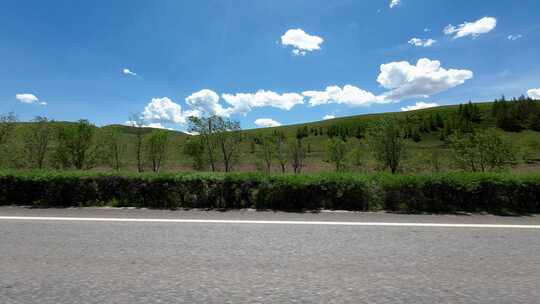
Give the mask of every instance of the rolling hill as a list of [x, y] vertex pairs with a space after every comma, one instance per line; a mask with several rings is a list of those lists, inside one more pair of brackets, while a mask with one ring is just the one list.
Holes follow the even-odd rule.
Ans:
[[[313, 122], [269, 128], [242, 130], [244, 139], [241, 145], [241, 155], [235, 169], [243, 171], [257, 170], [258, 157], [256, 153], [258, 149], [255, 138], [278, 131], [282, 132], [292, 140], [296, 135], [297, 130], [302, 129], [307, 132], [307, 136], [304, 140], [307, 146], [308, 152], [305, 171], [312, 171], [331, 170], [331, 165], [326, 162], [326, 145], [330, 134], [339, 134], [346, 133], [348, 147], [362, 150], [362, 170], [372, 170], [376, 167], [365, 142], [365, 130], [373, 122], [386, 117], [394, 116], [407, 121], [407, 125], [420, 130], [419, 135], [420, 141], [408, 140], [409, 150], [409, 156], [405, 164], [406, 169], [411, 172], [428, 171], [432, 169], [434, 160], [438, 162], [441, 168], [451, 169], [452, 165], [448, 143], [441, 139], [441, 128], [426, 129], [426, 121], [433, 120], [436, 116], [446, 117], [459, 111], [459, 104], [406, 112], [386, 113], [353, 116]], [[540, 151], [534, 147], [540, 146], [540, 132], [529, 130], [524, 130], [520, 132], [508, 132], [496, 129], [511, 142], [516, 151], [517, 158], [516, 165], [512, 170], [521, 171], [537, 170], [539, 167], [536, 160], [540, 159]], [[168, 158], [165, 165], [164, 171], [176, 171], [191, 170], [191, 160], [182, 153], [183, 144], [191, 135], [177, 131], [167, 131], [170, 135], [170, 143], [168, 151]], [[135, 166], [134, 144], [137, 130], [133, 127], [121, 125], [108, 125], [100, 128], [105, 129], [116, 129], [121, 135], [121, 140], [127, 148], [124, 154], [124, 158], [127, 170], [133, 170]], [[472, 124], [474, 129], [496, 128], [496, 121], [492, 114], [493, 103], [476, 103], [482, 119]], [[17, 123], [15, 134], [4, 150], [16, 150], [25, 129], [31, 122]], [[14, 153], [3, 152], [3, 166], [9, 166], [9, 155]], [[54, 122], [55, 125], [70, 124], [70, 122]], [[147, 133], [151, 132], [152, 128], [144, 128], [142, 132]], [[527, 162], [522, 161], [526, 155]], [[51, 144], [54, 148], [54, 138]]]

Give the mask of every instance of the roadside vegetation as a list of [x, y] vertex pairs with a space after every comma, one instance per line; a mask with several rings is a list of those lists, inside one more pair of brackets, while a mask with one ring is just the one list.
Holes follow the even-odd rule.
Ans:
[[[74, 199], [73, 204], [117, 203], [152, 207], [241, 207], [289, 209], [334, 208], [357, 210], [383, 209], [416, 211], [421, 210], [448, 211], [456, 208], [466, 210], [482, 210], [507, 209], [515, 211], [538, 211], [522, 199], [539, 202], [537, 177], [540, 159], [540, 103], [523, 96], [509, 100], [503, 97], [492, 103], [465, 104], [408, 112], [350, 117], [301, 125], [243, 131], [237, 121], [219, 117], [190, 118], [188, 130], [192, 135], [175, 131], [145, 128], [146, 122], [135, 114], [130, 119], [130, 126], [113, 125], [99, 128], [86, 120], [75, 122], [59, 122], [38, 116], [32, 122], [19, 122], [13, 113], [0, 115], [0, 170], [3, 170], [0, 199], [3, 204], [28, 202], [33, 205], [50, 205], [55, 200], [68, 201], [58, 197], [58, 189], [78, 189], [82, 199]], [[102, 181], [108, 181], [122, 193], [111, 195], [103, 186], [93, 189]], [[20, 188], [9, 183], [20, 181], [25, 185], [53, 187], [40, 190]], [[477, 196], [486, 186], [501, 197]], [[158, 190], [162, 181], [179, 188]], [[136, 199], [133, 194], [143, 190], [147, 198]], [[470, 207], [464, 203], [469, 199], [481, 199]], [[11, 193], [13, 188], [23, 192], [20, 197]], [[230, 191], [242, 196], [233, 198], [227, 196]], [[94, 196], [85, 197], [86, 186]], [[280, 198], [286, 206], [274, 206]], [[209, 196], [207, 203], [195, 203]], [[42, 197], [24, 198], [33, 193]], [[330, 188], [335, 192], [325, 199]], [[153, 182], [141, 188], [143, 181]], [[510, 185], [516, 186], [516, 192], [511, 192]], [[445, 193], [446, 207], [442, 195], [433, 192]], [[182, 188], [189, 183], [194, 189]], [[319, 203], [309, 204], [307, 198]], [[477, 188], [466, 185], [471, 181]], [[229, 184], [239, 188], [228, 189]]]
[[161, 208], [173, 209], [182, 208], [209, 208], [224, 209], [255, 208], [259, 210], [274, 210], [295, 211], [327, 209], [366, 211], [384, 210], [400, 212], [487, 212], [501, 214], [540, 213], [540, 175], [516, 175], [496, 173], [448, 173], [421, 175], [395, 175], [384, 173], [370, 175], [353, 173], [285, 174], [245, 173], [188, 173], [168, 174], [104, 173], [76, 171], [70, 172], [46, 171], [26, 172], [0, 172], [0, 205], [18, 204], [39, 207], [103, 206]]

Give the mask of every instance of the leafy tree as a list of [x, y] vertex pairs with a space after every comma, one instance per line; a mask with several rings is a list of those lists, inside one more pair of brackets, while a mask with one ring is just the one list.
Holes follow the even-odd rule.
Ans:
[[374, 157], [382, 167], [390, 169], [393, 174], [397, 173], [406, 154], [406, 146], [402, 130], [399, 121], [395, 118], [388, 118], [378, 121], [374, 128], [372, 128], [368, 142], [374, 155]]
[[279, 163], [282, 173], [286, 173], [286, 168], [288, 161], [288, 155], [289, 157], [287, 146], [286, 138], [283, 132], [281, 131], [274, 131], [273, 135], [275, 139], [275, 145], [276, 151], [275, 156]]
[[43, 117], [36, 117], [30, 125], [26, 128], [22, 138], [24, 155], [25, 156], [27, 167], [41, 169], [45, 166], [44, 165], [49, 146], [50, 139], [52, 135], [52, 129], [51, 124], [47, 118]]
[[470, 134], [462, 134], [456, 133], [452, 139], [451, 146], [453, 153], [454, 159], [459, 167], [465, 170], [475, 172], [484, 172], [489, 170], [502, 169], [515, 159], [515, 157], [510, 145], [505, 139], [493, 130], [489, 130]]
[[412, 140], [417, 143], [421, 141], [422, 139], [422, 137], [418, 128], [416, 128], [412, 131], [411, 138]]
[[204, 118], [190, 117], [190, 131], [199, 134], [201, 137], [205, 147], [209, 162], [213, 171], [217, 171], [216, 160], [216, 155], [220, 155], [225, 172], [230, 172], [234, 163], [237, 161], [241, 139], [241, 135], [239, 131], [241, 130], [239, 122], [217, 116], [210, 116], [212, 117]]
[[166, 160], [167, 155], [167, 151], [169, 140], [169, 135], [167, 131], [161, 130], [153, 130], [148, 136], [145, 143], [145, 150], [149, 161], [152, 165], [153, 172], [159, 173], [161, 169], [163, 164]]
[[365, 166], [365, 155], [363, 152], [359, 147], [355, 147], [348, 153], [347, 157], [347, 161], [351, 168], [351, 169], [356, 170], [360, 170], [364, 168]]
[[4, 115], [0, 115], [0, 146], [4, 145], [4, 144], [9, 136], [13, 130], [17, 119], [14, 113], [9, 113]]
[[125, 144], [122, 141], [120, 132], [116, 129], [110, 128], [100, 130], [99, 135], [99, 151], [101, 162], [109, 166], [115, 170], [120, 170], [123, 165], [123, 159], [122, 157], [127, 149]]
[[217, 127], [217, 116], [207, 117], [209, 118], [189, 117], [189, 131], [194, 134], [201, 137], [201, 143], [204, 147], [204, 153], [206, 154], [206, 158], [213, 172], [217, 171], [217, 166], [216, 153], [218, 148], [217, 143], [215, 139], [215, 134], [218, 132]]
[[259, 137], [259, 143], [260, 141], [259, 148], [257, 154], [263, 163], [265, 171], [269, 173], [272, 167], [272, 163], [276, 156], [276, 136], [269, 135]]
[[65, 168], [73, 167], [79, 170], [91, 168], [95, 163], [95, 154], [92, 149], [94, 140], [95, 126], [86, 120], [80, 120], [77, 124], [61, 126], [58, 132], [57, 148], [55, 152], [55, 159], [59, 166]]
[[197, 136], [191, 136], [185, 143], [183, 147], [183, 153], [188, 156], [192, 158], [193, 162], [193, 168], [196, 170], [202, 170], [206, 168], [208, 164], [208, 161], [206, 157], [205, 150], [205, 146], [201, 138]]
[[327, 147], [327, 156], [328, 160], [332, 162], [335, 166], [335, 171], [344, 171], [346, 166], [345, 165], [345, 160], [348, 150], [346, 142], [339, 138], [333, 138], [328, 140]]
[[292, 167], [295, 174], [298, 174], [302, 171], [307, 154], [306, 149], [303, 144], [303, 141], [300, 139], [295, 140], [297, 141], [293, 141], [289, 143], [289, 145], [288, 149], [290, 162]]
[[297, 140], [301, 140], [309, 136], [308, 127], [306, 126], [305, 126], [298, 128], [296, 131], [296, 138]]
[[135, 146], [135, 150], [137, 165], [137, 169], [139, 173], [144, 172], [143, 153], [143, 144], [144, 130], [143, 130], [145, 123], [144, 119], [140, 115], [134, 114], [129, 117], [129, 122], [131, 126], [135, 128], [136, 132], [135, 131], [136, 139]]
[[240, 123], [237, 121], [226, 119], [221, 118], [223, 117], [217, 117], [216, 131], [217, 131], [215, 135], [217, 142], [221, 155], [225, 172], [230, 172], [234, 164], [238, 159], [241, 139], [240, 127]]

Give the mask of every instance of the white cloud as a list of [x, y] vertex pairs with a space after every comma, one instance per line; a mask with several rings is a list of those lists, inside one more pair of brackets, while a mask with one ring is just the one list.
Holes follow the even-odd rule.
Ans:
[[436, 107], [440, 106], [436, 103], [432, 103], [418, 102], [414, 105], [412, 105], [404, 107], [401, 108], [401, 111], [410, 111], [424, 109], [435, 107]]
[[186, 103], [195, 111], [206, 114], [227, 117], [230, 115], [230, 109], [224, 109], [219, 103], [219, 95], [213, 91], [208, 89], [204, 89], [195, 93], [194, 93], [185, 99]]
[[497, 19], [492, 17], [485, 17], [473, 22], [466, 22], [457, 26], [458, 27], [451, 25], [451, 24], [444, 28], [444, 33], [447, 35], [454, 35], [453, 39], [462, 38], [468, 36], [472, 36], [473, 38], [491, 31], [496, 27], [497, 23]]
[[429, 28], [424, 28], [424, 32], [431, 32], [431, 29]]
[[272, 91], [260, 90], [255, 93], [256, 94], [250, 93], [224, 94], [221, 97], [233, 107], [227, 110], [232, 113], [240, 113], [245, 114], [253, 108], [260, 107], [272, 107], [285, 110], [289, 110], [295, 106], [304, 102], [304, 98], [302, 95], [295, 93], [289, 93], [279, 94]]
[[281, 38], [282, 45], [287, 46], [293, 46], [293, 55], [301, 56], [305, 55], [309, 52], [317, 50], [320, 50], [320, 46], [324, 41], [324, 39], [318, 36], [311, 35], [307, 34], [304, 30], [300, 29], [289, 29]]
[[376, 96], [372, 93], [351, 85], [346, 85], [342, 88], [335, 86], [330, 86], [325, 89], [325, 91], [307, 91], [303, 92], [303, 95], [309, 98], [309, 104], [312, 106], [318, 106], [318, 105], [331, 103], [344, 104], [351, 106], [368, 106], [375, 103], [387, 103], [384, 99], [378, 96]]
[[131, 69], [124, 68], [122, 71], [123, 74], [125, 75], [134, 76], [138, 76], [138, 74], [130, 70]]
[[16, 94], [16, 99], [20, 102], [30, 104], [37, 103], [39, 100], [35, 95], [31, 94]]
[[336, 118], [336, 116], [332, 115], [325, 115], [323, 118], [323, 120], [328, 120]]
[[168, 128], [164, 126], [160, 123], [149, 123], [149, 124], [142, 126], [146, 128], [165, 129], [168, 130], [173, 130], [172, 128]]
[[429, 47], [436, 43], [437, 41], [433, 39], [427, 39], [413, 38], [408, 41], [409, 44], [420, 47]]
[[391, 0], [390, 4], [389, 5], [390, 8], [393, 8], [398, 6], [401, 5], [401, 0]]
[[149, 104], [147, 105], [142, 113], [142, 117], [146, 120], [153, 122], [162, 122], [182, 124], [186, 123], [186, 118], [198, 113], [191, 111], [182, 112], [182, 107], [178, 104], [174, 102], [168, 97], [164, 97], [162, 98], [153, 98]]
[[447, 90], [462, 84], [473, 77], [473, 72], [468, 70], [446, 69], [442, 68], [440, 61], [423, 58], [418, 60], [417, 65], [412, 65], [408, 62], [404, 61], [398, 62], [393, 62], [381, 65], [380, 69], [381, 71], [377, 79], [382, 86], [390, 91], [383, 94], [383, 99], [387, 101], [395, 101], [415, 97], [427, 97]]
[[521, 34], [516, 34], [518, 35], [508, 35], [507, 38], [508, 40], [513, 41], [520, 39], [523, 37]]
[[254, 121], [255, 125], [259, 126], [260, 127], [276, 127], [281, 126], [281, 123], [269, 118], [260, 118]]
[[536, 100], [540, 100], [540, 88], [536, 88], [538, 89], [531, 89], [527, 91], [528, 96]]

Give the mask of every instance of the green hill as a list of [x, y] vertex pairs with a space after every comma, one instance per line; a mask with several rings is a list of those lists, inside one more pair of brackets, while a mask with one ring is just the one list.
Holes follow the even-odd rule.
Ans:
[[[432, 171], [434, 160], [444, 170], [453, 169], [447, 141], [441, 139], [441, 133], [444, 132], [442, 125], [437, 125], [436, 119], [448, 119], [458, 113], [460, 105], [452, 105], [413, 111], [352, 116], [314, 122], [270, 128], [242, 130], [243, 140], [241, 144], [241, 155], [235, 169], [242, 171], [257, 170], [257, 137], [279, 131], [284, 133], [288, 139], [293, 140], [299, 129], [308, 135], [304, 139], [308, 152], [305, 170], [309, 172], [331, 170], [332, 166], [325, 160], [327, 140], [333, 136], [340, 136], [346, 139], [348, 147], [360, 149], [363, 163], [362, 170], [373, 170], [376, 166], [368, 150], [365, 138], [367, 130], [373, 122], [388, 117], [396, 117], [405, 122], [403, 128], [409, 128], [408, 132], [415, 133], [416, 140], [408, 139], [409, 151], [405, 167], [408, 172]], [[527, 129], [516, 132], [508, 132], [497, 128], [498, 132], [504, 135], [512, 144], [516, 151], [517, 159], [513, 171], [534, 171], [540, 168], [537, 162], [540, 157], [540, 132]], [[185, 142], [191, 135], [177, 131], [168, 131], [170, 136], [170, 143], [164, 171], [178, 171], [191, 170], [191, 159], [182, 153], [182, 148]], [[108, 125], [99, 129], [113, 129], [121, 133], [121, 141], [127, 146], [123, 158], [127, 169], [131, 170], [135, 169], [135, 145], [137, 129], [129, 126], [119, 125]], [[2, 158], [2, 167], [15, 167], [21, 140], [31, 122], [16, 123], [15, 132], [3, 149]], [[497, 122], [493, 114], [494, 103], [476, 103], [479, 119], [471, 123], [473, 130], [496, 128]], [[70, 122], [54, 122], [52, 126], [57, 127], [74, 123]], [[143, 128], [144, 135], [150, 133], [153, 129]], [[53, 135], [50, 146], [54, 149], [55, 143]]]

